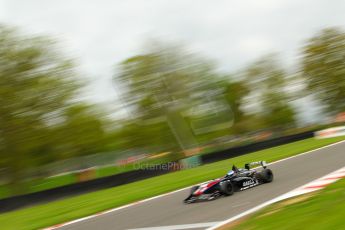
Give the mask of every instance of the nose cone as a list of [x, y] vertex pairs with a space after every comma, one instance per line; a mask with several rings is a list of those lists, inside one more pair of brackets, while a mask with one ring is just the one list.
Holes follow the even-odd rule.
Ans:
[[198, 189], [195, 191], [194, 191], [193, 195], [198, 196], [202, 194], [203, 192], [203, 190], [199, 188], [200, 189]]

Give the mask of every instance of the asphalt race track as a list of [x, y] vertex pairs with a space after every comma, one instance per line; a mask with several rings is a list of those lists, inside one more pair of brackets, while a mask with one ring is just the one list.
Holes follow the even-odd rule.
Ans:
[[273, 171], [275, 177], [273, 182], [236, 193], [232, 196], [228, 197], [223, 197], [217, 200], [186, 205], [181, 201], [189, 194], [189, 189], [175, 193], [122, 209], [93, 218], [71, 224], [60, 228], [67, 230], [99, 230], [134, 229], [140, 228], [155, 229], [204, 229], [210, 226], [214, 222], [222, 221], [254, 207], [264, 202], [274, 198], [311, 181], [334, 171], [345, 166], [345, 141], [338, 144], [296, 157], [290, 159], [275, 163], [269, 166]]

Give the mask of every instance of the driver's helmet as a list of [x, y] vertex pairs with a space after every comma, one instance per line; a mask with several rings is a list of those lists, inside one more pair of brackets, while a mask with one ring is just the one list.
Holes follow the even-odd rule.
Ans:
[[229, 172], [228, 170], [227, 176], [231, 177], [232, 176], [236, 173], [235, 172], [234, 170], [230, 170]]

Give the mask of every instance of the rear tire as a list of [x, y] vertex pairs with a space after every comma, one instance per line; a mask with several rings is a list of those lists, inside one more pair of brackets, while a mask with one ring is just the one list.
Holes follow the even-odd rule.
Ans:
[[234, 192], [234, 188], [233, 184], [229, 181], [223, 181], [225, 182], [221, 182], [220, 185], [220, 191], [223, 195], [228, 196], [232, 195]]
[[259, 176], [259, 180], [263, 183], [268, 183], [272, 182], [274, 177], [273, 176], [273, 172], [269, 169], [265, 169], [258, 174]]

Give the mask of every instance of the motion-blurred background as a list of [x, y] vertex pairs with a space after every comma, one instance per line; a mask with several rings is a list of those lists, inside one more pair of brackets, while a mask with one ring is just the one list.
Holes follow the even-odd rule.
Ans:
[[341, 1], [198, 1], [64, 1], [11, 1], [1, 0], [0, 14], [0, 199], [16, 195], [30, 193], [138, 169], [141, 164], [152, 165], [175, 161], [232, 147], [316, 129], [344, 122], [345, 102], [345, 4]]

